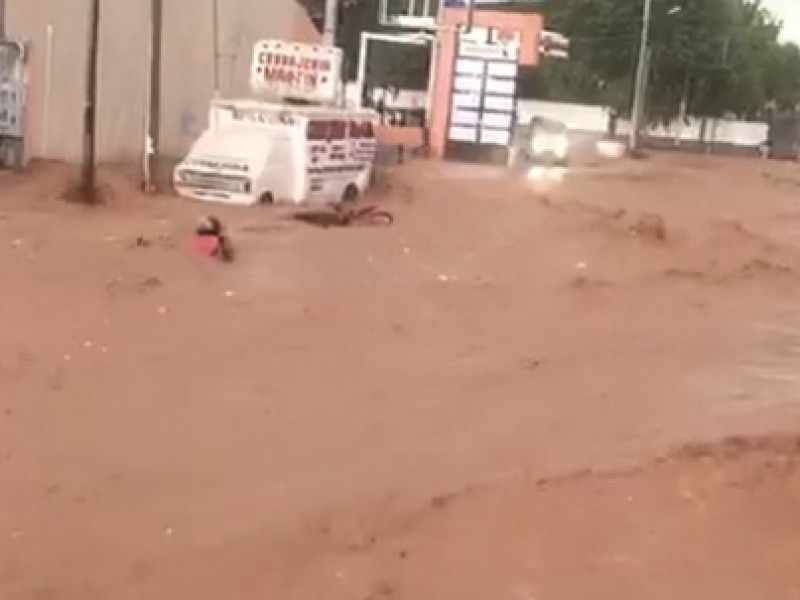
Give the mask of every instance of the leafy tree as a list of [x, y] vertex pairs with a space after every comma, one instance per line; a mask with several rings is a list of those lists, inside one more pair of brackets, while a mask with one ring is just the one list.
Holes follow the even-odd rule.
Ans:
[[[682, 101], [686, 101], [691, 115], [714, 117], [730, 114], [753, 117], [763, 113], [764, 107], [772, 103], [782, 106], [795, 105], [800, 97], [800, 53], [796, 46], [779, 44], [780, 23], [756, 1], [740, 0], [654, 0], [651, 26], [651, 56], [648, 107], [650, 118], [668, 120], [678, 115]], [[550, 77], [554, 82], [570, 81], [570, 90], [562, 91], [559, 86], [544, 85], [539, 88], [549, 93], [558, 91], [560, 98], [596, 101], [599, 86], [601, 102], [624, 112], [630, 107], [631, 84], [641, 30], [642, 0], [550, 0], [543, 9], [549, 26], [566, 34], [573, 39], [571, 60], [553, 64]]]
[[[670, 120], [680, 113], [681, 105], [685, 102], [689, 114], [704, 117], [718, 117], [728, 114], [753, 118], [762, 116], [767, 108], [793, 108], [800, 103], [800, 49], [792, 44], [783, 44], [778, 41], [781, 25], [757, 0], [652, 0], [650, 79], [647, 103], [650, 120]], [[522, 96], [607, 105], [626, 115], [630, 106], [642, 24], [643, 0], [542, 0], [536, 3], [511, 4], [510, 9], [542, 12], [548, 28], [563, 33], [572, 40], [570, 60], [546, 59], [535, 69], [523, 69], [520, 79]], [[395, 45], [376, 45], [371, 49], [370, 80], [376, 84], [388, 83], [400, 87], [420, 87], [427, 79], [427, 58], [424, 52], [404, 53]], [[342, 0], [338, 44], [346, 50], [348, 77], [354, 77], [361, 30], [380, 30], [377, 21], [377, 0]], [[325, 0], [300, 0], [321, 26]]]

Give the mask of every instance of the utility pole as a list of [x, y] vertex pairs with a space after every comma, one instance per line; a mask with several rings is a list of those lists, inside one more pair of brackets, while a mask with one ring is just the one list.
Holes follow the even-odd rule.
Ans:
[[466, 11], [467, 9], [466, 29], [466, 33], [471, 33], [473, 28], [474, 23], [475, 11], [475, 0], [467, 0], [467, 4]]
[[683, 131], [688, 113], [689, 90], [690, 82], [690, 71], [687, 67], [682, 95], [679, 107], [679, 111], [676, 136], [674, 143], [676, 147], [680, 146]]
[[144, 188], [146, 192], [157, 192], [156, 175], [159, 159], [160, 131], [161, 78], [163, 15], [163, 0], [151, 0], [151, 17], [149, 57], [148, 69], [149, 73], [147, 123], [145, 154]]
[[213, 68], [213, 85], [214, 97], [217, 98], [220, 96], [220, 60], [221, 54], [220, 50], [219, 31], [220, 14], [219, 7], [219, 0], [212, 0], [212, 16], [211, 14], [212, 24]]
[[88, 50], [87, 54], [86, 93], [84, 112], [84, 134], [82, 174], [80, 188], [83, 201], [92, 204], [98, 200], [95, 182], [96, 123], [98, 48], [100, 9], [100, 0], [91, 0], [90, 8]]
[[648, 80], [648, 65], [649, 35], [652, 7], [652, 0], [644, 0], [642, 29], [636, 75], [634, 95], [631, 118], [631, 126], [629, 144], [631, 150], [636, 150], [638, 146], [640, 129], [642, 120]]
[[325, 7], [323, 31], [323, 44], [327, 46], [335, 46], [336, 42], [337, 31], [339, 10], [339, 0], [326, 0]]

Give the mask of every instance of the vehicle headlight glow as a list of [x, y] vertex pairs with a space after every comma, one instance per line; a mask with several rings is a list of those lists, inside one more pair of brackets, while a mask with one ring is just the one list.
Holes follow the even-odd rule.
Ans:
[[566, 135], [557, 137], [555, 145], [555, 151], [558, 156], [562, 158], [566, 156], [568, 149], [569, 143]]
[[536, 137], [538, 138], [534, 138], [532, 146], [533, 152], [537, 154], [542, 153], [547, 151], [547, 146], [546, 141], [542, 138]]

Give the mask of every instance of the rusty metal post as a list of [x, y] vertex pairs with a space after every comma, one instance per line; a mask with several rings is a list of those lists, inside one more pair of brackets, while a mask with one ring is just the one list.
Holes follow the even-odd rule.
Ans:
[[96, 115], [98, 76], [97, 69], [98, 65], [100, 0], [91, 0], [90, 10], [88, 50], [87, 55], [86, 94], [84, 112], [84, 136], [82, 173], [81, 182], [81, 192], [86, 202], [93, 203], [96, 199], [95, 175], [96, 165]]

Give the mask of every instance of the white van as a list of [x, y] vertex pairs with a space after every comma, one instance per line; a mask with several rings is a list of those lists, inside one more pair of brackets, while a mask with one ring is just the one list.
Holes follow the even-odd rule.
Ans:
[[368, 187], [377, 150], [376, 131], [379, 117], [374, 111], [316, 106], [300, 106], [251, 100], [214, 100], [210, 108], [209, 128], [194, 144], [188, 156], [174, 171], [174, 186], [179, 195], [192, 199], [242, 205], [279, 202], [300, 203], [308, 201], [331, 203], [358, 196]]

